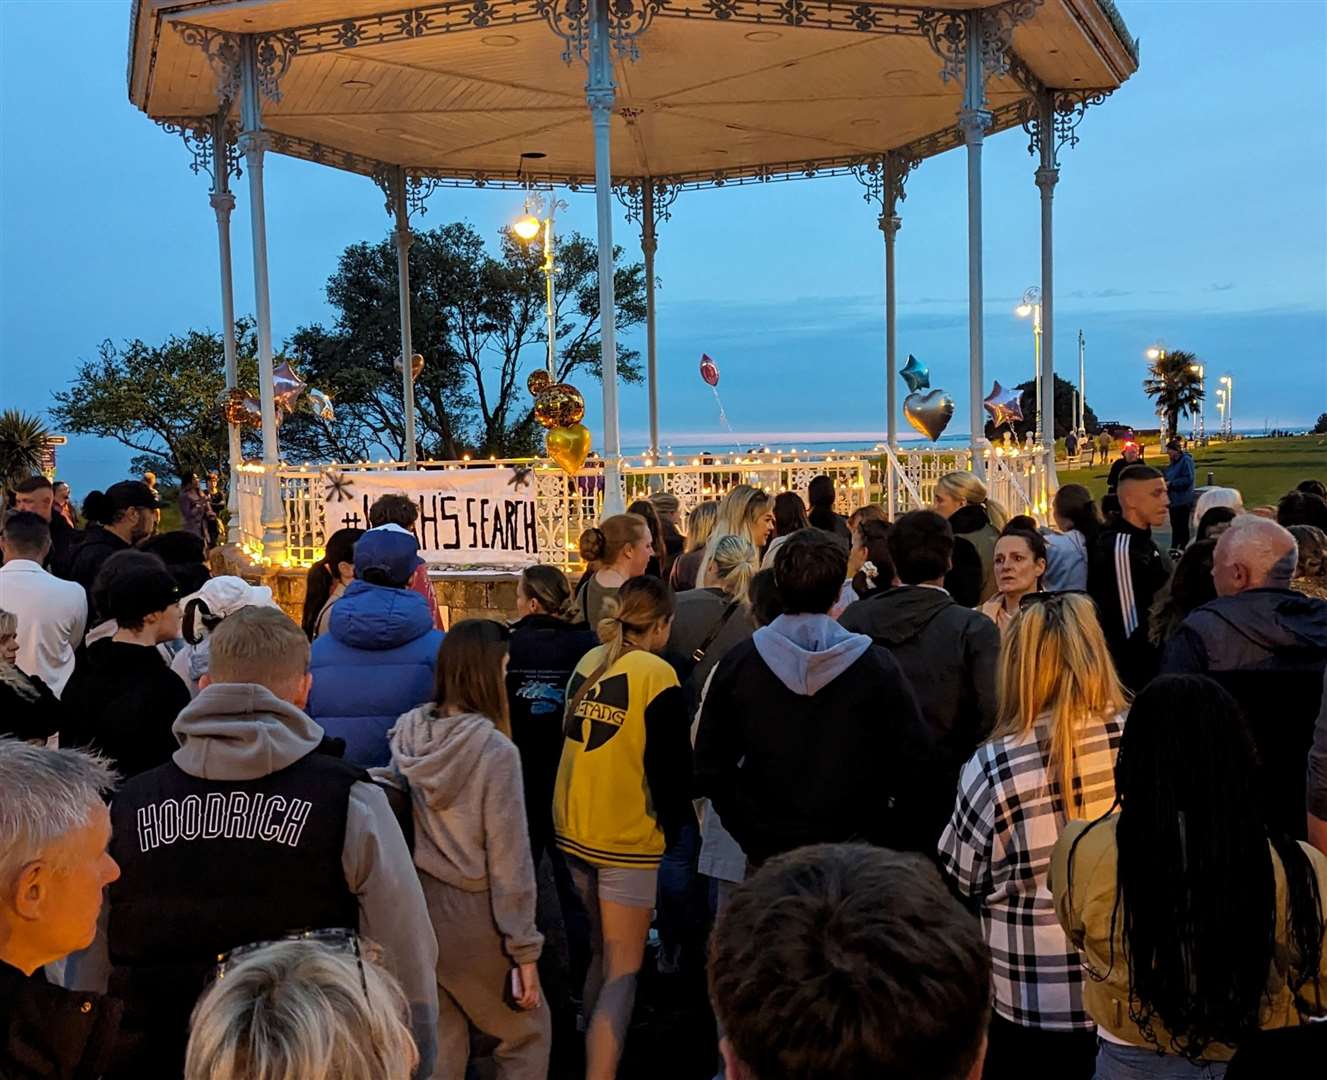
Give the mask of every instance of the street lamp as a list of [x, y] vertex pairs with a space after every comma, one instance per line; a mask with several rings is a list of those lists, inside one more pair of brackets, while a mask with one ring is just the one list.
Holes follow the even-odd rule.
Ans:
[[1225, 406], [1224, 421], [1225, 435], [1228, 440], [1233, 438], [1233, 378], [1229, 375], [1222, 375], [1219, 380], [1225, 389]]
[[[1036, 440], [1041, 441], [1043, 420], [1041, 410], [1042, 401], [1041, 376], [1041, 338], [1042, 332], [1041, 291], [1039, 287], [1033, 286], [1024, 291], [1021, 303], [1015, 308], [1015, 314], [1021, 318], [1032, 318], [1034, 342], [1034, 383], [1035, 387], [1034, 410], [1034, 427]], [[1053, 420], [1050, 428], [1053, 434]]]
[[556, 336], [555, 281], [556, 267], [554, 259], [555, 243], [555, 216], [558, 209], [567, 210], [566, 202], [557, 198], [550, 192], [546, 197], [531, 190], [526, 191], [524, 214], [513, 223], [512, 230], [519, 239], [528, 243], [532, 241], [542, 232], [544, 260], [541, 268], [546, 278], [547, 355], [547, 372], [556, 381]]
[[1205, 436], [1205, 366], [1200, 363], [1190, 364], [1189, 370], [1198, 375], [1200, 392], [1199, 407], [1194, 417], [1194, 435], [1195, 441], [1201, 441]]
[[[1155, 365], [1164, 360], [1166, 355], [1166, 348], [1163, 343], [1158, 342], [1145, 350], [1145, 357]], [[1162, 444], [1166, 441], [1168, 434], [1175, 434], [1167, 432], [1165, 414], [1158, 400], [1157, 415], [1159, 419], [1159, 426], [1162, 437]]]

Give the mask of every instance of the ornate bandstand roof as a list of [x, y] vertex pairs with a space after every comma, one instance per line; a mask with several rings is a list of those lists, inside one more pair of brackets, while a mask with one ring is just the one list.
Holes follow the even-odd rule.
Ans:
[[[992, 132], [1027, 123], [1034, 95], [1043, 88], [1056, 90], [1057, 124], [1066, 140], [1085, 106], [1118, 88], [1137, 68], [1137, 48], [1110, 0], [951, 1], [944, 7], [830, 0], [613, 0], [617, 94], [613, 116], [612, 171], [617, 183], [650, 177], [669, 187], [717, 186], [848, 171], [894, 152], [913, 162], [961, 143], [955, 117], [962, 103], [963, 12], [982, 7], [1000, 31], [985, 48]], [[226, 81], [236, 34], [256, 35], [265, 96], [262, 113], [270, 150], [369, 175], [389, 165], [437, 182], [481, 186], [534, 181], [592, 187], [595, 146], [585, 98], [585, 0], [464, 0], [408, 6], [400, 0], [136, 0], [131, 17], [128, 81], [131, 101], [154, 120], [202, 124], [239, 91]]]

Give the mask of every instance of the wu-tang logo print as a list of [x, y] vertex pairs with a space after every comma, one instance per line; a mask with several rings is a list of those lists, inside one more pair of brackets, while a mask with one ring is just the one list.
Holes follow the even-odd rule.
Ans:
[[[625, 723], [629, 701], [628, 678], [624, 673], [599, 680], [577, 705], [574, 716], [568, 719], [566, 737], [584, 743], [586, 751], [592, 751], [608, 742]], [[577, 685], [569, 687], [570, 694], [576, 693]]]

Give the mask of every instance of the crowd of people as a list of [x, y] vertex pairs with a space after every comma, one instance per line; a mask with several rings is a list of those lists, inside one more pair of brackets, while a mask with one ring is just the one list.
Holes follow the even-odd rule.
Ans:
[[[779, 1080], [866, 1076], [935, 1080], [1312, 1076], [1327, 1056], [1327, 488], [1310, 478], [1272, 507], [1246, 508], [1234, 489], [1196, 489], [1191, 457], [1175, 441], [1164, 472], [1123, 455], [1100, 505], [1084, 486], [1059, 488], [1046, 526], [1001, 507], [971, 472], [939, 477], [932, 506], [889, 519], [875, 504], [841, 515], [831, 478], [777, 496], [744, 484], [689, 509], [662, 490], [583, 533], [579, 580], [541, 564], [520, 573], [514, 622], [468, 618], [446, 628], [414, 536], [415, 504], [388, 494], [371, 506], [367, 528], [336, 531], [308, 575], [299, 625], [277, 606], [270, 589], [209, 571], [217, 511], [191, 478], [179, 490], [186, 528], [159, 534], [156, 486], [127, 480], [83, 500], [84, 529], [63, 493], [40, 477], [17, 484], [0, 541], [0, 1076], [214, 1080], [469, 1078], [480, 1061], [498, 1078], [657, 1076]], [[693, 1021], [648, 1060], [630, 1055], [644, 982]]]

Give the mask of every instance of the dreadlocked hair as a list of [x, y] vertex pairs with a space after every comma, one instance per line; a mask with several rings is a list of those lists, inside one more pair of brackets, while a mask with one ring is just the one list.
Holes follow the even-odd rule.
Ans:
[[[1168, 675], [1154, 680], [1137, 696], [1124, 729], [1116, 766], [1118, 879], [1111, 921], [1111, 942], [1120, 928], [1129, 983], [1130, 1017], [1148, 1042], [1197, 1062], [1214, 1043], [1235, 1046], [1258, 1030], [1270, 969], [1277, 953], [1277, 898], [1272, 849], [1285, 871], [1291, 960], [1290, 987], [1301, 1010], [1307, 1009], [1298, 992], [1317, 975], [1321, 963], [1324, 922], [1322, 899], [1311, 863], [1296, 840], [1266, 828], [1258, 794], [1256, 749], [1236, 700], [1214, 680], [1197, 675]], [[1322, 1013], [1321, 991], [1314, 989], [1315, 1003], [1306, 1011]], [[1158, 1024], [1170, 1035], [1171, 1045], [1161, 1046]], [[1071, 849], [1068, 888], [1073, 889]]]
[[672, 589], [659, 578], [646, 575], [628, 579], [619, 589], [616, 596], [605, 599], [603, 613], [596, 627], [597, 636], [605, 648], [601, 661], [575, 691], [566, 704], [564, 716], [567, 724], [571, 724], [577, 707], [588, 692], [624, 654], [640, 646], [633, 639], [643, 635], [660, 620], [671, 618], [675, 610], [675, 599]]

